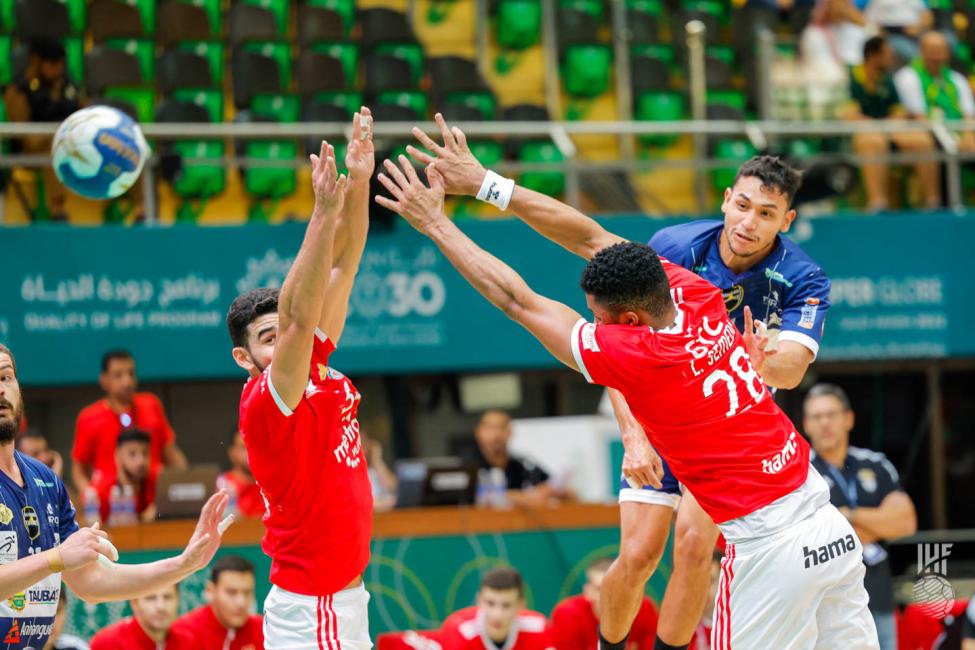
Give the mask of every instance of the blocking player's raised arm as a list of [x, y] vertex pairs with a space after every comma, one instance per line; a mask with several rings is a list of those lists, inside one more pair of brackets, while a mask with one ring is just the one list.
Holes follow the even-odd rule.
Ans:
[[435, 242], [450, 262], [475, 289], [510, 318], [529, 330], [555, 357], [570, 368], [578, 370], [570, 346], [570, 336], [576, 323], [582, 318], [570, 307], [535, 293], [513, 269], [479, 247], [449, 220], [443, 212], [444, 187], [442, 178], [436, 170], [428, 170], [429, 189], [420, 181], [406, 156], [399, 156], [402, 170], [390, 161], [385, 161], [385, 173], [379, 176], [380, 182], [392, 193], [393, 199], [377, 196], [375, 201], [404, 217], [412, 226]]
[[352, 287], [362, 258], [369, 228], [369, 183], [376, 163], [372, 135], [372, 116], [368, 107], [363, 107], [354, 115], [352, 133], [345, 160], [349, 175], [348, 185], [334, 252], [334, 264], [330, 272], [319, 328], [329, 337], [333, 344], [337, 346], [344, 329]]
[[449, 127], [439, 112], [435, 117], [445, 144], [439, 145], [415, 126], [412, 133], [434, 156], [411, 146], [407, 150], [415, 159], [426, 165], [431, 165], [443, 176], [446, 194], [475, 196], [502, 209], [510, 209], [524, 222], [543, 236], [587, 260], [604, 248], [625, 240], [606, 230], [595, 221], [577, 210], [546, 195], [516, 185], [513, 180], [504, 178], [486, 169], [477, 161], [467, 144], [465, 134], [457, 127]]
[[338, 218], [345, 199], [346, 176], [337, 177], [334, 148], [323, 141], [320, 156], [312, 155], [312, 182], [315, 195], [315, 206], [300, 249], [282, 287], [278, 307], [279, 323], [271, 370], [271, 382], [276, 393], [289, 408], [293, 409], [298, 405], [307, 384], [313, 337], [321, 319], [325, 301], [325, 293], [333, 262], [333, 248]]

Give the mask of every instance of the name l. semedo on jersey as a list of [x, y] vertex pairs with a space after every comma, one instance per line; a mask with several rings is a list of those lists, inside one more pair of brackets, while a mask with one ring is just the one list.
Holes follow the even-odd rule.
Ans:
[[828, 562], [848, 552], [853, 552], [856, 548], [856, 544], [852, 534], [849, 534], [844, 537], [833, 541], [820, 547], [811, 549], [805, 546], [803, 548], [804, 557], [805, 559], [804, 564], [806, 569], [824, 563]]

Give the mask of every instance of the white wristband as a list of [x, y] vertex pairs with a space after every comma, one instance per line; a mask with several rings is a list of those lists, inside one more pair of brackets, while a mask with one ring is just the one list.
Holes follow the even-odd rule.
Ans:
[[477, 199], [491, 204], [502, 210], [506, 210], [513, 194], [515, 185], [515, 181], [501, 176], [490, 170], [489, 169], [486, 173], [480, 189], [476, 196]]

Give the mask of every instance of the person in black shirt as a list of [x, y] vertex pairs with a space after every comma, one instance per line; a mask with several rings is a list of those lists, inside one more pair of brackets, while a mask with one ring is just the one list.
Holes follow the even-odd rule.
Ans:
[[472, 459], [482, 469], [500, 468], [504, 470], [507, 481], [508, 499], [513, 505], [541, 505], [554, 496], [554, 492], [549, 484], [549, 476], [547, 472], [527, 459], [511, 455], [507, 447], [511, 436], [511, 417], [505, 412], [498, 410], [489, 410], [483, 414], [475, 430], [475, 438], [477, 446]]
[[849, 520], [863, 544], [863, 558], [866, 568], [864, 583], [870, 599], [869, 606], [877, 627], [881, 650], [896, 649], [896, 636], [894, 591], [885, 542], [915, 533], [917, 526], [915, 509], [912, 501], [900, 485], [898, 472], [883, 454], [849, 445], [849, 436], [854, 424], [854, 416], [848, 397], [840, 387], [829, 384], [818, 384], [811, 388], [804, 401], [803, 424], [813, 449], [812, 463], [829, 485], [831, 501]]
[[975, 596], [969, 602], [965, 612], [962, 624], [962, 650], [975, 650]]

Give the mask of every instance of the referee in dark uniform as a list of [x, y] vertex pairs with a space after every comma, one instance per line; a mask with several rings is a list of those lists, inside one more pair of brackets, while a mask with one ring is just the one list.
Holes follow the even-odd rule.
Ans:
[[848, 518], [862, 542], [866, 572], [864, 581], [870, 600], [869, 606], [877, 627], [881, 650], [894, 650], [897, 646], [894, 594], [891, 572], [885, 542], [912, 534], [916, 531], [916, 515], [913, 503], [900, 484], [898, 472], [882, 453], [849, 446], [849, 435], [854, 425], [854, 416], [848, 397], [839, 386], [822, 383], [811, 388], [804, 401], [803, 427], [813, 447], [812, 463], [830, 486], [832, 503]]

